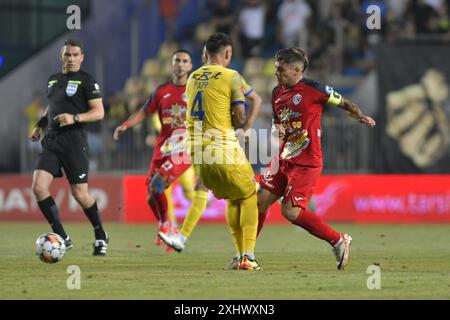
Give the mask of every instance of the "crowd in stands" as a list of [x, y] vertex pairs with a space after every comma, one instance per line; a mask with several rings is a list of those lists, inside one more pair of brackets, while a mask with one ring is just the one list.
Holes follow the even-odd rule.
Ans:
[[[131, 75], [126, 81], [123, 90], [105, 97], [105, 104], [109, 118], [108, 125], [112, 130], [145, 102], [150, 93], [160, 84], [170, 79], [170, 56], [175, 49], [182, 48], [191, 51], [193, 55], [194, 69], [201, 65], [200, 57], [203, 43], [211, 33], [218, 31], [230, 34], [234, 42], [234, 56], [231, 68], [240, 71], [246, 80], [255, 88], [265, 101], [257, 127], [270, 127], [271, 114], [270, 101], [271, 90], [277, 84], [274, 75], [273, 57], [276, 50], [283, 47], [300, 46], [307, 50], [310, 62], [308, 77], [331, 83], [344, 95], [349, 95], [360, 79], [374, 67], [374, 48], [381, 41], [392, 41], [439, 35], [442, 39], [450, 39], [450, 18], [449, 14], [450, 0], [159, 0], [159, 11], [164, 25], [161, 29], [165, 40], [156, 56], [148, 58], [144, 63], [139, 74]], [[145, 124], [133, 128], [132, 144], [138, 151], [146, 142], [151, 145], [154, 139], [147, 137], [154, 134], [150, 119]], [[365, 23], [370, 15], [366, 10], [371, 5], [379, 6], [381, 29], [370, 31]], [[120, 152], [120, 143], [114, 146]], [[129, 140], [123, 139], [124, 143], [130, 144]]]
[[[164, 19], [165, 41], [156, 57], [149, 58], [142, 67], [141, 74], [132, 76], [127, 80], [123, 91], [108, 98], [109, 112], [113, 127], [142, 104], [155, 87], [168, 79], [170, 71], [168, 58], [173, 50], [180, 47], [190, 50], [194, 57], [194, 67], [200, 66], [200, 56], [203, 43], [214, 30], [231, 34], [235, 44], [233, 68], [241, 72], [247, 80], [267, 101], [275, 82], [272, 56], [280, 47], [301, 46], [307, 50], [310, 60], [309, 77], [325, 81], [334, 75], [341, 75], [340, 79], [358, 79], [372, 69], [374, 60], [373, 47], [381, 41], [393, 41], [397, 39], [411, 39], [419, 35], [440, 34], [450, 37], [449, 0], [316, 0], [202, 0], [160, 0], [160, 14]], [[367, 28], [366, 21], [370, 14], [366, 10], [371, 5], [378, 5], [381, 21], [381, 30], [371, 30]], [[265, 126], [270, 119], [270, 106], [263, 109], [261, 126]], [[352, 81], [343, 82], [340, 92], [350, 94], [353, 88]]]

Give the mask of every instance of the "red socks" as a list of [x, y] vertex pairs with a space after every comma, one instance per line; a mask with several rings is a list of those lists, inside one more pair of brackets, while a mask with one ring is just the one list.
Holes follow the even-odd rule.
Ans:
[[167, 200], [165, 193], [164, 192], [162, 193], [157, 193], [153, 194], [153, 198], [156, 203], [158, 207], [158, 211], [161, 224], [167, 221], [167, 211], [168, 207]]
[[334, 246], [340, 239], [340, 234], [327, 225], [320, 216], [313, 213], [307, 210], [302, 210], [296, 219], [293, 223], [301, 227], [306, 230], [313, 235], [328, 242], [330, 245]]
[[263, 212], [258, 212], [258, 221], [257, 234], [257, 238], [260, 233], [264, 225], [265, 220], [267, 215], [267, 211]]
[[158, 193], [152, 193], [151, 198], [152, 199], [148, 202], [153, 212], [155, 217], [159, 222], [163, 223], [167, 221], [167, 210], [168, 208], [167, 199], [164, 192], [160, 194]]

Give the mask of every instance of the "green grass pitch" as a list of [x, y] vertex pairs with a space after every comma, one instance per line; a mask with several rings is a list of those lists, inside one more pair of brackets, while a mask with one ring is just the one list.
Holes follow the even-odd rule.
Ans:
[[[154, 245], [155, 225], [134, 225], [106, 224], [111, 240], [107, 257], [91, 257], [93, 235], [90, 225], [82, 223], [64, 225], [74, 242], [74, 248], [69, 251], [61, 262], [51, 265], [39, 261], [34, 252], [34, 242], [39, 235], [48, 231], [49, 227], [43, 223], [0, 223], [0, 299], [204, 299], [208, 300], [221, 299], [396, 299], [450, 299], [450, 225], [394, 225], [332, 224], [337, 230], [351, 233], [353, 240], [350, 265], [346, 271], [336, 271], [334, 257], [328, 244], [289, 224], [267, 225], [257, 242], [257, 258], [264, 270], [258, 271], [221, 270], [234, 254], [231, 237], [225, 224], [199, 224], [188, 243], [183, 253], [169, 253]], [[81, 290], [67, 290], [66, 283], [69, 275], [66, 268], [72, 264], [81, 268]], [[381, 289], [367, 289], [367, 268], [374, 264], [379, 265], [381, 272]]]

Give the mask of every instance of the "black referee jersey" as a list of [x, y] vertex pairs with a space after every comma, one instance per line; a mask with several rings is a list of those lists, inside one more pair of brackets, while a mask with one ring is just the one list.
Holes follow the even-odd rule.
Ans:
[[62, 113], [75, 114], [85, 113], [90, 110], [89, 100], [101, 98], [100, 90], [99, 86], [91, 75], [83, 71], [65, 74], [60, 73], [50, 76], [48, 83], [48, 89], [47, 93], [48, 103], [48, 114], [49, 130], [41, 142], [43, 149], [39, 156], [36, 169], [46, 171], [50, 173], [55, 177], [61, 177], [64, 171], [70, 184], [88, 183], [89, 170], [89, 147], [86, 133], [83, 124], [78, 122], [68, 126], [60, 127], [59, 121], [53, 120], [55, 116]]
[[88, 101], [94, 99], [101, 98], [100, 87], [91, 75], [81, 70], [77, 72], [63, 73], [58, 73], [50, 76], [48, 82], [47, 96], [49, 109], [48, 110], [49, 131], [60, 131], [70, 129], [83, 127], [83, 124], [79, 123], [61, 128], [56, 120], [52, 120], [55, 116], [62, 113], [76, 114], [88, 112], [90, 108], [88, 102]]

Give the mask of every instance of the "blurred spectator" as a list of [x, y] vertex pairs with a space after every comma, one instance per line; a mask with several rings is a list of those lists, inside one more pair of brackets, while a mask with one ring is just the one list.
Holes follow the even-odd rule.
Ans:
[[[38, 121], [41, 117], [45, 109], [45, 107], [42, 94], [39, 92], [35, 92], [33, 96], [32, 102], [25, 108], [23, 112], [27, 119], [28, 135], [33, 131]], [[40, 151], [41, 147], [40, 143], [35, 143], [28, 139], [28, 145], [30, 150]]]
[[409, 13], [413, 15], [415, 31], [416, 34], [424, 34], [433, 33], [435, 26], [433, 26], [433, 19], [437, 19], [437, 13], [433, 7], [428, 4], [426, 0], [412, 0], [408, 7]]
[[394, 19], [399, 20], [403, 19], [406, 8], [408, 4], [409, 0], [387, 0], [388, 13], [390, 13], [393, 15]]
[[233, 11], [229, 0], [220, 0], [215, 2], [212, 9], [212, 22], [215, 28], [216, 32], [222, 32], [227, 34], [231, 33], [233, 22]]
[[312, 13], [311, 8], [307, 2], [303, 0], [284, 0], [281, 5], [278, 12], [278, 18], [280, 29], [280, 41], [284, 47], [289, 47], [298, 46], [307, 49], [308, 25], [308, 20]]
[[105, 107], [108, 111], [110, 122], [110, 124], [111, 128], [115, 128], [122, 120], [123, 119], [129, 116], [129, 113], [127, 105], [125, 100], [122, 94], [121, 93], [117, 93], [109, 98], [106, 103]]
[[177, 6], [180, 1], [178, 0], [159, 0], [159, 6], [160, 14], [164, 22], [165, 30], [165, 41], [173, 41], [176, 27], [177, 10]]
[[238, 18], [239, 26], [239, 34], [241, 53], [244, 58], [247, 58], [253, 56], [260, 56], [262, 53], [262, 42], [264, 37], [266, 9], [265, 4], [260, 0], [246, 0], [241, 10]]

